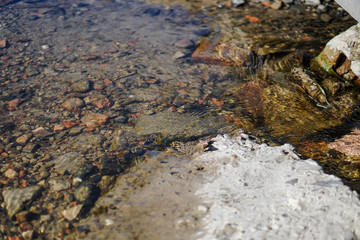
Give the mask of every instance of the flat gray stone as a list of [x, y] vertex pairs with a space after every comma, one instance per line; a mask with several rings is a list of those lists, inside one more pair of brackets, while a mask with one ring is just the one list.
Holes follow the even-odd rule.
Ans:
[[41, 187], [37, 186], [30, 186], [23, 189], [18, 188], [14, 189], [7, 189], [2, 192], [3, 197], [6, 205], [6, 209], [9, 217], [11, 218], [17, 213], [23, 209], [26, 204], [28, 204], [40, 193]]

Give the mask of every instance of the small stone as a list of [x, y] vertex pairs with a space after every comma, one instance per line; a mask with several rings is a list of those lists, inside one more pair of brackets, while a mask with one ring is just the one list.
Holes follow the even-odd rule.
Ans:
[[50, 76], [57, 76], [59, 73], [55, 70], [51, 68], [46, 67], [43, 72], [45, 75]]
[[67, 100], [62, 104], [62, 107], [69, 111], [76, 111], [80, 109], [85, 106], [84, 101], [82, 99], [78, 98], [71, 98]]
[[64, 130], [66, 128], [61, 124], [57, 124], [54, 126], [54, 130], [55, 132]]
[[2, 192], [3, 197], [6, 205], [7, 215], [11, 218], [17, 213], [22, 210], [25, 204], [26, 203], [30, 203], [41, 191], [41, 187], [37, 186], [30, 186], [23, 189], [15, 188], [17, 189], [7, 189]]
[[26, 222], [27, 220], [28, 214], [29, 216], [29, 211], [24, 211], [20, 212], [15, 215], [17, 223], [18, 222]]
[[27, 222], [22, 222], [19, 226], [21, 230], [26, 231], [31, 230], [34, 228]]
[[21, 234], [24, 240], [29, 240], [33, 239], [34, 234], [34, 230], [28, 230], [23, 232], [21, 233], [23, 234]]
[[191, 48], [195, 46], [194, 42], [192, 40], [185, 38], [187, 39], [183, 39], [175, 43], [175, 46], [181, 48]]
[[54, 134], [48, 131], [42, 127], [40, 127], [35, 129], [31, 132], [33, 133], [35, 137], [40, 139], [45, 138]]
[[108, 119], [109, 118], [105, 115], [96, 113], [89, 113], [82, 117], [81, 120], [86, 126], [90, 128], [94, 127], [98, 127], [106, 123]]
[[30, 66], [28, 66], [25, 70], [25, 74], [30, 77], [38, 75], [40, 73], [38, 69], [34, 67]]
[[18, 174], [15, 170], [11, 169], [9, 169], [4, 173], [5, 177], [6, 177], [10, 179], [13, 179], [17, 177], [18, 175]]
[[107, 98], [103, 96], [98, 96], [96, 97], [95, 97], [90, 100], [91, 104], [92, 104], [98, 108], [100, 109], [107, 108], [111, 107], [113, 104], [113, 102]]
[[126, 149], [128, 144], [127, 140], [123, 134], [123, 131], [121, 130], [116, 130], [113, 134], [114, 137], [113, 138], [111, 142], [111, 145], [109, 149], [111, 151], [122, 151]]
[[7, 108], [10, 112], [11, 111], [15, 110], [18, 106], [20, 102], [20, 99], [14, 99], [7, 102]]
[[321, 21], [325, 22], [326, 23], [330, 22], [333, 18], [327, 14], [321, 14], [320, 17]]
[[305, 0], [305, 4], [311, 6], [317, 6], [321, 4], [320, 0]]
[[231, 0], [232, 4], [232, 6], [237, 7], [242, 5], [245, 4], [245, 0]]
[[187, 56], [185, 54], [179, 51], [177, 51], [173, 56], [174, 59], [184, 58], [182, 57]]
[[277, 1], [273, 3], [269, 6], [273, 9], [278, 10], [282, 7], [283, 2], [282, 4], [282, 1]]
[[58, 191], [69, 189], [71, 187], [71, 183], [58, 178], [55, 178], [50, 180], [49, 179], [50, 189], [53, 192], [60, 192]]
[[147, 9], [144, 11], [145, 14], [149, 14], [151, 16], [156, 16], [160, 14], [161, 10], [162, 9], [156, 8], [151, 7]]
[[70, 87], [72, 91], [77, 92], [83, 93], [89, 91], [90, 89], [90, 82], [88, 80], [84, 79], [81, 80], [72, 84]]
[[73, 126], [77, 125], [77, 123], [69, 121], [63, 121], [62, 123], [66, 129], [72, 128]]
[[103, 79], [105, 80], [103, 81], [105, 85], [112, 85], [113, 83], [110, 79], [106, 78], [107, 79]]
[[[58, 173], [63, 174], [67, 173], [75, 177], [83, 178], [85, 175], [92, 171], [93, 167], [93, 165], [84, 158], [80, 153], [76, 152], [70, 152], [68, 153], [63, 155], [57, 158], [52, 162], [55, 163], [54, 169], [58, 172]], [[96, 135], [101, 137], [103, 137], [100, 135]], [[92, 147], [91, 145], [88, 149]]]
[[39, 144], [35, 143], [27, 143], [23, 149], [22, 148], [23, 152], [29, 153], [32, 153], [36, 151], [40, 146]]
[[1, 40], [0, 41], [0, 49], [6, 48], [8, 45], [7, 40], [5, 39]]
[[74, 127], [70, 129], [69, 134], [73, 136], [76, 135], [80, 134], [83, 130], [85, 127], [81, 126], [77, 127]]
[[32, 133], [29, 133], [25, 134], [17, 138], [15, 141], [20, 144], [24, 144], [28, 142], [28, 140], [32, 137]]
[[93, 189], [92, 185], [90, 185], [86, 184], [88, 185], [83, 185], [75, 189], [74, 193], [75, 199], [81, 202], [86, 202], [90, 197]]
[[70, 221], [74, 220], [78, 215], [80, 213], [80, 209], [81, 210], [83, 205], [82, 204], [78, 204], [80, 205], [77, 205], [68, 209], [62, 211], [61, 213], [64, 217], [65, 218]]

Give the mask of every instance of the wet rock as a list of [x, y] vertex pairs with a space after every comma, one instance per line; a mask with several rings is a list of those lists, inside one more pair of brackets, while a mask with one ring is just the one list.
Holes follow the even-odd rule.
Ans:
[[70, 87], [72, 91], [82, 93], [86, 92], [90, 90], [90, 82], [88, 80], [84, 79], [81, 80], [72, 84]]
[[183, 57], [187, 55], [179, 51], [177, 51], [173, 56], [174, 59], [184, 58]]
[[45, 138], [54, 134], [48, 131], [42, 127], [40, 127], [35, 129], [32, 132], [34, 136], [35, 137], [41, 139]]
[[91, 196], [91, 194], [93, 190], [93, 186], [88, 184], [84, 185], [83, 185], [75, 189], [74, 194], [75, 197], [77, 201], [79, 201], [83, 203], [87, 202], [87, 201]]
[[9, 111], [13, 111], [17, 108], [20, 103], [20, 99], [14, 99], [7, 102], [7, 108]]
[[192, 40], [185, 38], [187, 39], [183, 39], [175, 43], [175, 46], [181, 48], [191, 48], [195, 46], [194, 42]]
[[0, 39], [0, 49], [6, 48], [8, 45], [7, 40], [6, 39], [2, 39], [1, 41]]
[[211, 30], [209, 28], [205, 28], [203, 29], [202, 29], [195, 31], [195, 34], [201, 36], [206, 36], [210, 34]]
[[127, 140], [123, 134], [123, 131], [121, 130], [116, 130], [113, 134], [114, 137], [113, 138], [111, 142], [111, 145], [109, 149], [111, 151], [122, 151], [126, 149], [128, 144]]
[[26, 133], [28, 134], [25, 134], [21, 136], [16, 139], [16, 142], [20, 144], [24, 144], [28, 142], [32, 136], [34, 134], [30, 133]]
[[4, 174], [4, 176], [10, 179], [14, 179], [14, 178], [18, 177], [19, 174], [14, 170], [10, 168], [10, 169], [7, 170]]
[[80, 151], [82, 152], [85, 152], [92, 149], [97, 149], [101, 147], [101, 145], [105, 139], [103, 135], [95, 134], [84, 134], [77, 136], [71, 143], [70, 149]]
[[351, 133], [347, 134], [331, 143], [328, 144], [328, 147], [334, 149], [347, 155], [358, 156], [359, 158], [360, 154], [360, 147], [358, 143], [360, 142], [360, 129], [358, 128], [354, 128]]
[[104, 96], [97, 96], [95, 97], [91, 99], [90, 98], [90, 103], [100, 109], [107, 108], [111, 107], [113, 104], [113, 102]]
[[77, 135], [81, 133], [85, 127], [79, 126], [81, 127], [74, 127], [70, 129], [69, 134], [72, 135]]
[[6, 205], [6, 209], [9, 217], [12, 218], [13, 216], [24, 208], [26, 204], [30, 204], [33, 199], [37, 197], [41, 190], [41, 187], [37, 186], [30, 186], [23, 189], [8, 189], [4, 190], [2, 194]]
[[270, 7], [276, 10], [279, 10], [282, 6], [282, 1], [276, 1], [270, 5]]
[[242, 5], [245, 4], [246, 1], [244, 0], [231, 0], [232, 6], [237, 7]]
[[149, 15], [154, 17], [155, 16], [159, 15], [161, 11], [161, 9], [157, 8], [155, 8], [151, 7], [147, 9], [143, 12], [146, 14], [150, 14]]
[[25, 71], [25, 74], [30, 77], [38, 75], [40, 73], [38, 69], [34, 67], [30, 66], [28, 66]]
[[57, 159], [53, 160], [55, 170], [61, 174], [65, 174], [67, 172], [71, 174], [72, 175], [74, 175], [79, 171], [80, 167], [86, 163], [86, 160], [81, 153], [77, 152], [70, 152], [55, 158]]
[[93, 127], [97, 127], [101, 126], [107, 122], [108, 118], [106, 115], [95, 113], [89, 113], [82, 117], [81, 120], [86, 126], [90, 128]]
[[71, 187], [71, 183], [67, 181], [60, 178], [56, 178], [49, 180], [50, 188], [50, 190], [53, 192], [57, 192], [63, 190], [69, 189]]
[[321, 14], [320, 17], [321, 20], [326, 23], [330, 22], [333, 18], [327, 14]]
[[22, 152], [30, 153], [34, 153], [40, 146], [39, 144], [35, 143], [27, 143], [22, 150], [24, 151]]
[[[326, 46], [320, 54], [313, 60], [312, 64], [312, 68], [316, 69], [320, 69], [332, 75], [341, 76], [348, 79], [355, 75], [360, 78], [360, 24], [353, 26], [344, 32], [338, 35], [329, 41]], [[345, 67], [350, 65], [350, 69]], [[339, 71], [336, 70], [340, 67]]]
[[62, 123], [65, 128], [68, 129], [74, 127], [76, 124], [77, 126], [77, 123], [69, 121], [63, 121]]
[[61, 213], [64, 217], [65, 218], [70, 221], [74, 220], [77, 217], [81, 210], [83, 206], [84, 205], [80, 204], [75, 206], [62, 211]]
[[55, 70], [51, 68], [47, 68], [49, 67], [45, 68], [43, 73], [48, 76], [56, 76], [60, 74]]
[[71, 98], [67, 100], [62, 104], [62, 107], [69, 111], [76, 111], [80, 109], [85, 106], [84, 101], [82, 99], [78, 98]]
[[317, 6], [321, 4], [320, 0], [305, 0], [305, 4], [311, 6]]

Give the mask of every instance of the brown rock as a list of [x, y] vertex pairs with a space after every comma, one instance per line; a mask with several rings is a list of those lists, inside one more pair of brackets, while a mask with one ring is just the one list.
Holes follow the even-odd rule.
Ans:
[[7, 45], [7, 40], [5, 39], [1, 40], [0, 41], [0, 48], [6, 48], [8, 44]]
[[91, 104], [92, 104], [98, 108], [100, 109], [107, 108], [111, 107], [113, 104], [113, 102], [107, 98], [103, 97], [95, 97], [90, 100]]
[[82, 117], [81, 121], [88, 127], [90, 128], [95, 127], [101, 126], [107, 122], [108, 118], [106, 115], [95, 113], [89, 113]]
[[349, 134], [343, 136], [343, 137], [338, 139], [333, 142], [328, 144], [328, 147], [336, 150], [345, 154], [350, 155], [356, 156], [360, 156], [360, 129], [356, 128]]
[[190, 48], [195, 46], [194, 42], [192, 40], [185, 38], [187, 39], [183, 39], [175, 43], [175, 46], [181, 48]]
[[17, 143], [23, 144], [27, 143], [30, 138], [32, 137], [32, 133], [29, 133], [25, 134], [19, 137], [15, 140]]
[[28, 218], [29, 212], [27, 211], [23, 211], [21, 212], [20, 212], [15, 215], [17, 223], [18, 222], [26, 222], [27, 220], [27, 216]]
[[24, 222], [19, 225], [20, 229], [24, 231], [31, 230], [34, 228], [27, 222]]
[[104, 84], [108, 85], [112, 85], [113, 83], [110, 79], [106, 78], [105, 80], [104, 78]]
[[54, 131], [61, 131], [65, 129], [65, 127], [61, 124], [56, 124], [54, 127]]
[[14, 170], [10, 168], [11, 169], [9, 169], [4, 173], [5, 177], [10, 178], [8, 179], [13, 179], [17, 177], [18, 175], [18, 173]]
[[77, 125], [77, 123], [68, 121], [63, 121], [62, 123], [66, 129], [72, 128], [73, 126]]
[[83, 100], [82, 100], [79, 98], [71, 98], [67, 100], [62, 104], [62, 107], [69, 111], [76, 111], [80, 109], [85, 105]]
[[7, 102], [7, 109], [10, 111], [12, 111], [16, 109], [20, 102], [20, 100], [18, 99], [14, 99], [12, 100]]

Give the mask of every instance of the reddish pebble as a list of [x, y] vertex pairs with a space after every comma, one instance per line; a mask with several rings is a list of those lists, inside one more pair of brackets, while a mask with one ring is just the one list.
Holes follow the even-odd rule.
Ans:
[[7, 43], [6, 39], [2, 39], [4, 40], [0, 40], [0, 48], [6, 48], [7, 47]]
[[95, 128], [87, 128], [82, 131], [84, 132], [91, 132], [95, 131]]
[[112, 85], [113, 83], [110, 79], [106, 78], [105, 80], [104, 78], [104, 84], [108, 85]]
[[32, 230], [33, 228], [28, 222], [24, 222], [19, 225], [19, 226], [23, 231]]
[[85, 60], [89, 61], [90, 60], [95, 60], [99, 58], [98, 56], [88, 56], [88, 58], [87, 56]]
[[102, 99], [98, 99], [96, 98], [90, 102], [95, 106], [100, 109], [107, 108], [111, 107], [113, 104], [113, 102], [106, 98]]
[[6, 239], [11, 240], [20, 240], [20, 237], [16, 236], [8, 236], [8, 238]]
[[106, 123], [108, 119], [109, 118], [105, 115], [96, 113], [89, 113], [85, 115], [81, 120], [87, 127], [91, 128], [100, 126]]
[[72, 128], [73, 126], [78, 125], [76, 123], [68, 121], [63, 121], [62, 123], [66, 129]]
[[10, 112], [11, 111], [15, 110], [18, 105], [19, 105], [20, 101], [19, 99], [14, 99], [12, 100], [7, 102], [7, 108]]
[[24, 170], [20, 170], [19, 174], [19, 178], [23, 178], [25, 176], [26, 172]]

